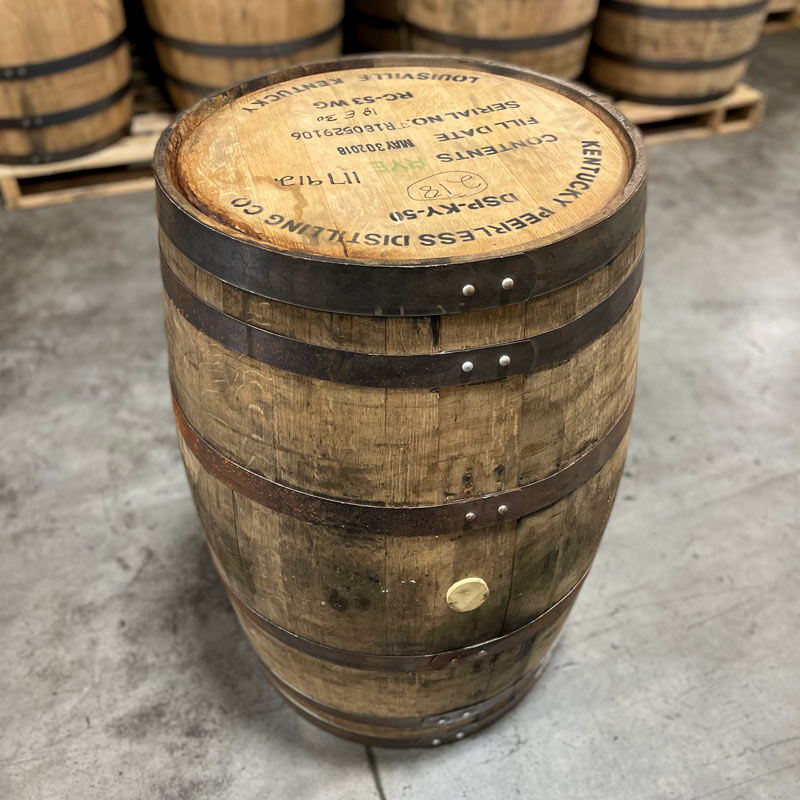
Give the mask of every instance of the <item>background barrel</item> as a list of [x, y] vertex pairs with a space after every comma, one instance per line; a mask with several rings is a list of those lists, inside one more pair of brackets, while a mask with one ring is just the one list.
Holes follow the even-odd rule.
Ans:
[[124, 40], [125, 18], [120, 0], [0, 0], [0, 161], [7, 163], [37, 163], [77, 157], [108, 145], [126, 132], [131, 118], [130, 68], [128, 46]]
[[591, 28], [597, 12], [597, 0], [465, 0], [405, 0], [404, 16], [408, 24], [409, 45], [411, 50], [438, 53], [465, 54], [509, 62], [561, 77], [576, 78], [583, 70], [591, 35]]
[[165, 75], [170, 96], [178, 107], [188, 106], [204, 95], [253, 76], [281, 66], [335, 57], [341, 52], [341, 23], [345, 0], [175, 0], [143, 0], [149, 21], [153, 30], [158, 57]]
[[624, 462], [635, 383], [644, 221], [644, 163], [639, 135], [612, 108], [563, 83], [482, 61], [396, 54], [348, 59], [318, 75], [305, 66], [274, 73], [201, 102], [164, 133], [155, 158], [170, 379], [186, 471], [215, 565], [271, 681], [292, 706], [322, 727], [361, 741], [408, 746], [456, 741], [506, 712], [533, 686], [587, 575], [610, 511]]
[[764, 0], [624, 0], [603, 0], [598, 16], [588, 68], [590, 82], [599, 89], [618, 97], [646, 103], [681, 105], [714, 100], [730, 92], [745, 74], [751, 53], [758, 43], [766, 11]]

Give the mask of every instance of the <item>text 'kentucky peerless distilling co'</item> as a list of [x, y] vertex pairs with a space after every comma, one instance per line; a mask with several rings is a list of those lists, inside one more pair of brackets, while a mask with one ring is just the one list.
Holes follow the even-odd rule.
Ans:
[[171, 384], [186, 469], [214, 561], [241, 623], [275, 687], [296, 710], [327, 730], [370, 743], [411, 746], [436, 745], [463, 738], [513, 707], [538, 678], [593, 560], [622, 470], [634, 392], [642, 268], [645, 166], [640, 138], [614, 109], [571, 85], [499, 64], [447, 57], [390, 55], [285, 69], [199, 102], [166, 131], [157, 150], [158, 206]]

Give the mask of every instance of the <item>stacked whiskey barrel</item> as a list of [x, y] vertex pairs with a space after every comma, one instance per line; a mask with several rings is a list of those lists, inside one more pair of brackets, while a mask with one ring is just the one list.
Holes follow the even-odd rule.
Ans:
[[745, 74], [751, 54], [759, 40], [766, 11], [766, 0], [607, 0], [603, 0], [597, 20], [588, 70], [592, 85], [616, 97], [647, 103], [677, 105], [705, 102], [719, 98], [730, 92]]
[[146, 12], [155, 37], [156, 48], [171, 98], [179, 108], [189, 105], [201, 97], [236, 82], [282, 66], [334, 57], [341, 52], [341, 21], [345, 0], [185, 0], [144, 0]]
[[132, 106], [128, 47], [124, 39], [125, 17], [120, 0], [46, 0], [0, 0], [0, 161], [4, 163], [43, 163], [71, 158], [101, 149], [122, 136], [129, 126]]
[[465, 54], [504, 61], [561, 77], [577, 78], [583, 70], [598, 5], [597, 0], [475, 0], [405, 0], [403, 7], [411, 50], [452, 54]]
[[640, 137], [614, 109], [572, 86], [528, 71], [472, 59], [394, 54], [288, 68], [203, 100], [166, 131], [156, 151], [161, 257], [171, 384], [186, 471], [212, 556], [242, 625], [275, 687], [298, 712], [334, 733], [372, 743], [405, 746], [437, 745], [461, 739], [509, 710], [535, 683], [586, 577], [607, 520], [623, 466], [634, 393], [643, 244], [645, 170]]

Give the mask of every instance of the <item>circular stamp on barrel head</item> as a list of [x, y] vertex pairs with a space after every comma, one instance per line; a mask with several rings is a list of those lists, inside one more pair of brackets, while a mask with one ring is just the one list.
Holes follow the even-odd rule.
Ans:
[[632, 175], [634, 154], [629, 132], [601, 105], [573, 87], [536, 74], [471, 60], [405, 56], [318, 65], [319, 72], [290, 71], [274, 84], [266, 77], [202, 102], [175, 125], [168, 161], [169, 176], [202, 222], [253, 242], [302, 255], [387, 264], [429, 263], [435, 259], [476, 259], [521, 250], [574, 233], [576, 226], [588, 225], [622, 195]]

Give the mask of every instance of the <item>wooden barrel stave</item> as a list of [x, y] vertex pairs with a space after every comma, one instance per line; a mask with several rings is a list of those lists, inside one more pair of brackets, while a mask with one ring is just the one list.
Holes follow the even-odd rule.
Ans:
[[126, 131], [132, 112], [132, 98], [129, 89], [130, 73], [129, 48], [123, 37], [125, 19], [120, 0], [104, 0], [102, 4], [80, 3], [75, 7], [48, 6], [36, 0], [5, 16], [8, 21], [0, 35], [0, 161], [34, 163], [73, 157], [105, 146]]
[[[186, 107], [205, 95], [264, 72], [294, 64], [336, 57], [340, 52], [342, 39], [339, 27], [343, 14], [344, 0], [308, 0], [262, 3], [255, 0], [238, 0], [234, 3], [206, 0], [199, 4], [194, 0], [146, 0], [145, 7], [149, 22], [155, 34], [154, 44], [170, 96], [177, 107]], [[262, 54], [254, 54], [261, 47]]]
[[[597, 549], [622, 470], [635, 377], [643, 230], [640, 210], [606, 262], [587, 264], [580, 279], [509, 305], [418, 317], [377, 316], [314, 310], [246, 291], [214, 276], [175, 247], [162, 209], [161, 234], [170, 371], [187, 474], [215, 562], [244, 629], [282, 694], [317, 723], [343, 735], [398, 745], [423, 745], [454, 739], [489, 723], [529, 688], [557, 636]], [[573, 339], [570, 350], [512, 376], [460, 383], [451, 376], [413, 387], [354, 384], [352, 370], [319, 378], [268, 361], [274, 353], [255, 357], [207, 321], [222, 317], [247, 329], [248, 348], [265, 332], [379, 361], [381, 354], [413, 358], [438, 355], [444, 348], [481, 354], [480, 349], [579, 326], [626, 290], [626, 299], [587, 340]], [[486, 602], [470, 613], [456, 614], [443, 601], [449, 586], [477, 575], [490, 587]], [[189, 130], [175, 129], [169, 169], [188, 169]], [[427, 717], [477, 705], [481, 708], [469, 722], [447, 719], [441, 729]], [[518, 506], [517, 486], [557, 486], [530, 506]], [[180, 180], [181, 190], [204, 208], [203, 185]], [[397, 513], [420, 507], [440, 517], [414, 517], [397, 528]], [[212, 213], [204, 222], [225, 231], [234, 220]], [[611, 167], [627, 174], [640, 156], [631, 153]], [[178, 280], [194, 298], [188, 305], [169, 287]], [[366, 68], [388, 69], [390, 61], [365, 60]], [[581, 221], [580, 214], [565, 206], [564, 220]], [[394, 56], [400, 63], [421, 64], [419, 57]], [[508, 497], [508, 520], [496, 508]], [[577, 475], [572, 484], [558, 484], [567, 473]], [[463, 509], [477, 510], [474, 527]], [[202, 302], [212, 317], [195, 315]]]
[[407, 0], [403, 15], [409, 26], [408, 36], [411, 50], [447, 54], [461, 54], [504, 61], [562, 77], [575, 79], [582, 72], [591, 36], [591, 26], [597, 12], [597, 0], [525, 0], [517, 2], [482, 3], [451, 0]]
[[[566, 596], [589, 567], [601, 536], [621, 472], [625, 449], [622, 443], [601, 471], [566, 498], [541, 511], [511, 522], [446, 537], [390, 537], [346, 532], [305, 523], [267, 510], [208, 475], [185, 445], [183, 451], [189, 478], [209, 542], [225, 579], [246, 604], [280, 626], [312, 641], [360, 652], [396, 654], [438, 652], [503, 635], [523, 626]], [[473, 613], [455, 615], [438, 603], [450, 585], [471, 574], [480, 574], [491, 587], [488, 601]], [[383, 614], [388, 599], [397, 610], [398, 628], [386, 629]], [[303, 568], [303, 584], [291, 583], [311, 550], [319, 554], [317, 564]], [[348, 554], [345, 565], [335, 559], [341, 553]], [[596, 510], [590, 515], [582, 511], [588, 507]]]
[[[185, 356], [173, 364], [171, 378], [178, 403], [199, 435], [216, 448], [235, 451], [247, 468], [263, 477], [324, 495], [334, 486], [338, 497], [386, 504], [437, 503], [505, 489], [542, 478], [556, 466], [575, 459], [590, 439], [608, 429], [623, 411], [630, 394], [619, 393], [614, 381], [607, 381], [601, 398], [574, 377], [586, 369], [599, 350], [615, 352], [614, 368], [630, 380], [636, 369], [625, 352], [625, 336], [636, 336], [620, 319], [621, 337], [612, 329], [564, 365], [508, 379], [499, 388], [491, 383], [439, 387], [436, 393], [427, 389], [387, 390], [307, 378], [241, 356], [197, 330], [167, 302], [167, 315], [171, 345]], [[491, 311], [477, 311], [430, 321], [426, 327], [443, 332], [439, 347], [458, 349], [476, 340], [472, 331], [502, 330], [503, 338], [485, 342], [490, 345], [544, 332], [537, 329], [550, 309], [567, 308], [567, 321], [580, 315], [570, 310], [586, 290], [577, 283], [538, 301], [511, 307], [516, 324], [511, 332], [506, 309], [496, 309], [501, 325], [494, 326]], [[505, 452], [507, 437], [497, 435], [493, 441], [465, 442], [463, 418], [486, 413], [486, 402], [492, 405], [492, 431], [521, 429], [518, 453]], [[615, 289], [639, 262], [644, 238], [639, 234], [612, 264], [591, 277], [597, 288], [612, 270], [622, 274]], [[316, 436], [297, 440], [292, 423], [295, 414], [326, 414], [343, 417], [336, 430], [320, 430]], [[400, 437], [406, 471], [385, 458], [393, 440], [384, 420], [386, 403], [390, 401]], [[527, 421], [544, 416], [552, 420], [550, 441], [528, 440]], [[271, 425], [264, 419], [262, 436], [250, 410], [253, 403], [271, 404]], [[415, 475], [415, 465], [428, 465], [432, 457], [431, 443], [437, 439], [440, 459], [436, 467]], [[230, 302], [211, 303], [234, 317], [241, 297], [228, 290]], [[403, 326], [415, 332], [420, 320], [391, 320], [396, 334]], [[478, 453], [467, 466], [457, 455], [466, 443]], [[271, 302], [272, 321], [278, 317], [279, 303]], [[283, 304], [293, 320], [297, 308]], [[463, 472], [468, 468], [472, 478], [465, 485]], [[283, 336], [295, 333], [278, 324]], [[400, 334], [396, 339], [398, 346], [409, 340]], [[606, 295], [594, 296], [593, 306]], [[215, 290], [225, 292], [219, 281]]]
[[[356, 740], [391, 746], [415, 746], [426, 738], [431, 745], [435, 737], [451, 741], [463, 738], [467, 733], [481, 728], [512, 708], [527, 694], [541, 675], [549, 660], [561, 629], [561, 625], [555, 625], [540, 636], [530, 647], [532, 654], [527, 660], [538, 664], [504, 689], [485, 698], [457, 708], [419, 716], [382, 716], [374, 713], [346, 711], [326, 704], [286, 683], [267, 667], [263, 665], [267, 677], [282, 697], [301, 713], [309, 712], [311, 721], [323, 727], [330, 725], [332, 730], [340, 735], [353, 734]], [[473, 693], [476, 698], [485, 695], [486, 691]]]
[[456, 664], [445, 669], [423, 670], [412, 672], [390, 672], [383, 670], [354, 668], [328, 662], [276, 641], [261, 631], [246, 615], [237, 609], [236, 613], [246, 635], [261, 660], [272, 673], [301, 692], [332, 708], [345, 709], [350, 713], [367, 714], [389, 718], [424, 717], [448, 713], [460, 708], [491, 699], [537, 669], [555, 641], [567, 617], [565, 613], [543, 632], [524, 643], [475, 663]]
[[[732, 2], [716, 3], [702, 2], [662, 5], [651, 2], [639, 2], [620, 9], [615, 4], [601, 5], [594, 33], [592, 54], [589, 60], [589, 76], [594, 85], [617, 96], [645, 102], [676, 104], [702, 102], [728, 94], [746, 73], [750, 56], [760, 37], [765, 11], [763, 4]], [[652, 9], [674, 16], [649, 16]], [[701, 13], [696, 19], [688, 15]]]
[[[542, 479], [575, 460], [610, 429], [626, 408], [635, 374], [635, 357], [626, 338], [636, 334], [636, 307], [631, 308], [614, 328], [574, 355], [568, 363], [528, 375], [505, 379], [500, 387], [487, 383], [438, 389], [391, 390], [391, 400], [384, 389], [355, 387], [292, 375], [235, 354], [202, 334], [187, 329], [190, 325], [168, 305], [170, 345], [184, 357], [173, 365], [171, 375], [178, 406], [204, 441], [246, 467], [253, 474], [318, 495], [388, 505], [445, 503], [505, 490]], [[330, 413], [344, 417], [338, 430], [322, 429], [309, 441], [299, 440], [289, 421], [304, 409], [310, 414]], [[463, 426], [485, 414], [502, 442], [490, 441], [488, 434], [465, 432]], [[612, 353], [616, 361], [603, 376], [593, 376], [592, 363], [599, 353]], [[547, 422], [538, 432], [525, 427], [538, 418]], [[387, 402], [395, 418], [390, 424], [383, 421]], [[479, 452], [467, 458], [459, 454], [471, 445]], [[401, 458], [399, 463], [385, 463], [394, 453]], [[261, 409], [254, 420], [252, 406]]]

